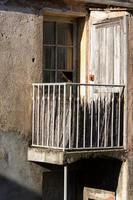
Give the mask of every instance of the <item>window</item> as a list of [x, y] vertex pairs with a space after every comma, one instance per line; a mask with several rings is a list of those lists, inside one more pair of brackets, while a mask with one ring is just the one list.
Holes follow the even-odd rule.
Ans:
[[75, 77], [75, 59], [76, 39], [76, 23], [73, 21], [57, 21], [51, 20], [49, 21], [44, 21], [43, 45], [44, 59], [43, 57], [44, 69], [44, 82], [63, 82], [74, 81]]

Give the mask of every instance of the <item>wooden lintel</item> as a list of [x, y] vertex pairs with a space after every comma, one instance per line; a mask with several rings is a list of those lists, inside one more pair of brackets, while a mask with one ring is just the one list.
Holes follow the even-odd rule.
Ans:
[[76, 16], [81, 17], [85, 17], [87, 14], [87, 10], [86, 12], [84, 11], [76, 11], [64, 9], [60, 10], [62, 9], [59, 9], [55, 8], [57, 9], [54, 8], [44, 7], [42, 11], [45, 15], [49, 15], [52, 16], [50, 15], [59, 16], [64, 16], [69, 17], [67, 16], [72, 17], [78, 17]]

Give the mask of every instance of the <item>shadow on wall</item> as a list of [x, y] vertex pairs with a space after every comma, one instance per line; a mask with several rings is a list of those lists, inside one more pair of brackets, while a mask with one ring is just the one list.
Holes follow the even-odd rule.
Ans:
[[82, 200], [83, 196], [83, 188], [85, 187], [89, 187], [97, 189], [107, 190], [112, 192], [116, 192], [118, 184], [118, 179], [119, 179], [122, 162], [118, 160], [114, 159], [113, 159], [95, 158], [96, 159], [83, 160], [83, 161], [78, 163], [78, 168], [79, 168], [77, 172], [78, 185], [79, 189], [80, 200]]
[[[58, 0], [54, 1], [56, 0], [37, 0], [39, 1], [33, 0], [28, 0], [30, 1], [24, 0], [0, 0], [0, 10], [6, 11], [21, 12], [19, 13], [33, 14], [33, 13], [37, 15], [41, 15], [40, 10], [45, 7], [52, 6], [63, 8], [64, 8], [65, 6], [66, 10], [71, 9], [70, 5], [69, 7], [70, 1], [68, 5], [67, 2], [62, 1]], [[36, 13], [33, 12], [35, 11]]]
[[[44, 173], [43, 176], [43, 200], [61, 200], [63, 199], [64, 191], [64, 180], [63, 171], [63, 167], [60, 167], [60, 169], [49, 172]], [[76, 193], [76, 176], [75, 171], [68, 170], [68, 199], [71, 200], [77, 200]]]
[[36, 192], [29, 189], [21, 185], [16, 182], [1, 175], [0, 176], [0, 200], [42, 200], [41, 195], [37, 194]]
[[60, 172], [55, 172], [55, 171], [48, 173], [44, 173], [43, 180], [43, 200], [59, 200], [63, 199], [63, 172], [61, 169]]
[[42, 192], [42, 179], [43, 167], [39, 166], [34, 163], [31, 163], [27, 161], [28, 138], [27, 138], [23, 136], [18, 133], [12, 132], [1, 132], [0, 130], [0, 200], [41, 200]]
[[[76, 163], [72, 164], [68, 166], [68, 199], [71, 200], [83, 200], [83, 191], [84, 187], [90, 187], [92, 188], [106, 190], [112, 192], [116, 192], [118, 184], [118, 180], [120, 175], [121, 166], [122, 162], [116, 159], [112, 159], [96, 158], [91, 158], [87, 160], [82, 160]], [[43, 177], [43, 200], [62, 200], [64, 191], [63, 190], [63, 183], [64, 179], [63, 174], [63, 166], [61, 169], [61, 167], [53, 171], [51, 166], [52, 171], [48, 172], [44, 172]]]

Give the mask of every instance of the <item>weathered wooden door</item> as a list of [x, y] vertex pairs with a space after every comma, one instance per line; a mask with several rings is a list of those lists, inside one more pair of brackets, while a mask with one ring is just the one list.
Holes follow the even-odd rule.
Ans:
[[99, 22], [92, 25], [91, 34], [91, 52], [90, 67], [90, 71], [93, 76], [94, 74], [94, 83], [99, 84], [114, 84], [112, 85], [120, 84], [124, 84], [124, 67], [125, 59], [124, 32], [125, 26], [124, 21], [124, 17], [118, 17], [120, 18], [115, 18]]
[[118, 17], [104, 20], [96, 23], [92, 25], [91, 32], [91, 50], [90, 69], [90, 73], [94, 79], [90, 82], [99, 85], [97, 86], [92, 86], [90, 91], [90, 95], [93, 100], [93, 116], [95, 123], [97, 120], [97, 116], [100, 116], [98, 125], [100, 138], [99, 139], [100, 146], [104, 145], [105, 146], [118, 146], [118, 147], [123, 145], [123, 88], [118, 86], [125, 84], [125, 79], [126, 57], [126, 17], [125, 16], [121, 17]]

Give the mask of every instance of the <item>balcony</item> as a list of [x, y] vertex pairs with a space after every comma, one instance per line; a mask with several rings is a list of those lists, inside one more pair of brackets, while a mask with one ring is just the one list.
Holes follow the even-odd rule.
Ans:
[[[89, 84], [67, 83], [52, 83], [48, 84], [33, 84], [33, 93], [32, 126], [32, 148], [29, 148], [28, 155], [29, 160], [33, 160], [43, 162], [50, 162], [59, 164], [63, 164], [65, 162], [64, 157], [69, 156], [68, 162], [74, 162], [73, 154], [74, 156], [75, 154], [78, 161], [77, 155], [83, 158], [91, 153], [107, 152], [109, 155], [109, 152], [115, 151], [119, 152], [124, 149], [124, 142], [125, 138], [124, 133], [124, 85], [103, 85]], [[36, 158], [32, 158], [36, 155]]]

